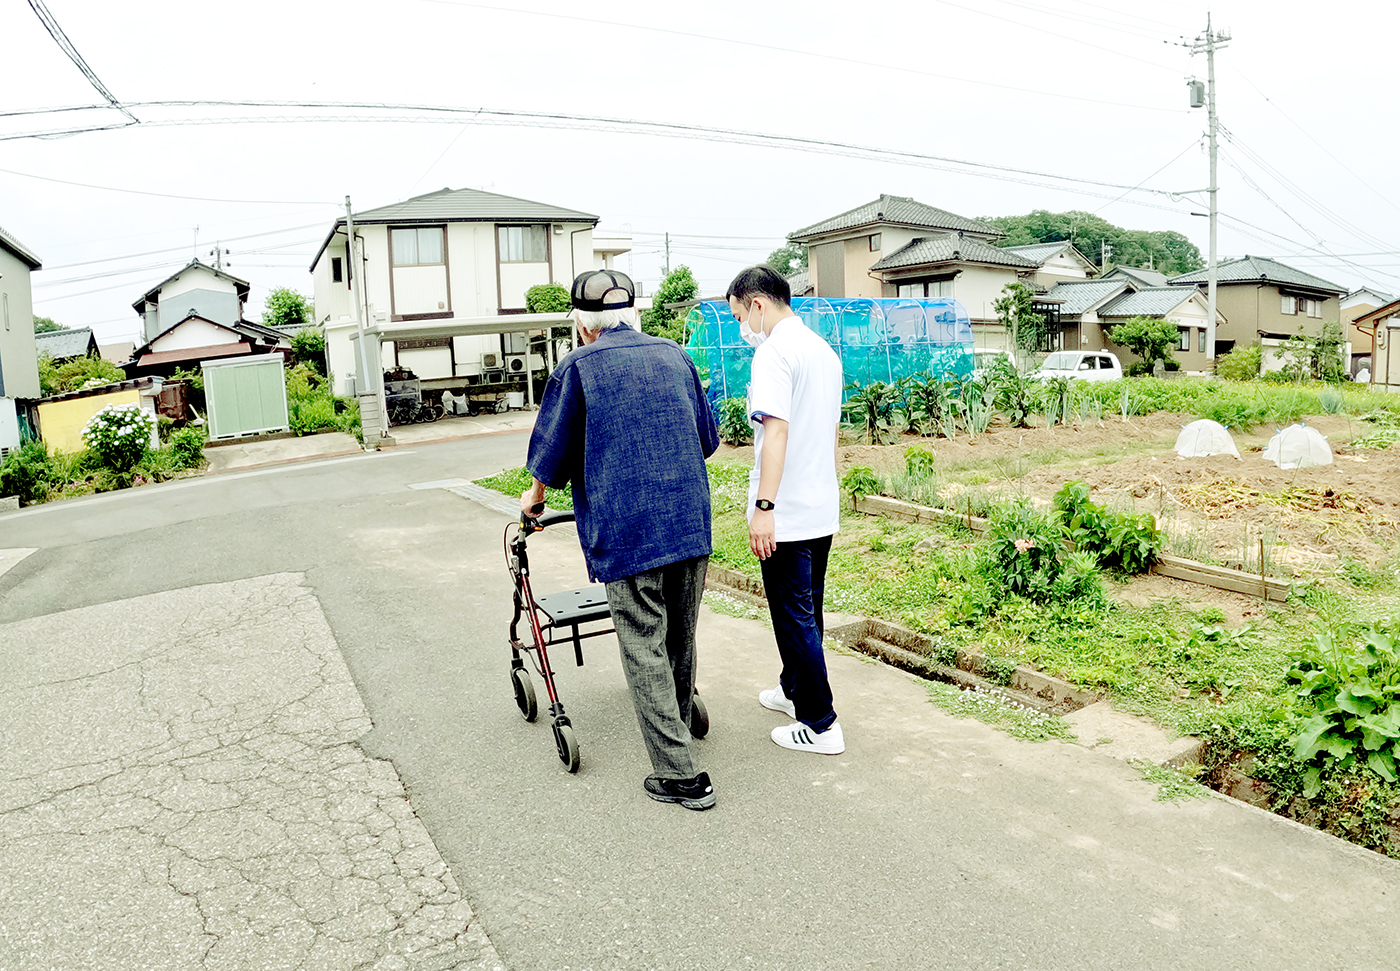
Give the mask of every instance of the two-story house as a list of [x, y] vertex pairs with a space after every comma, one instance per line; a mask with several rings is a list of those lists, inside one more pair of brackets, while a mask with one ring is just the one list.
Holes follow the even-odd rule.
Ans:
[[[1115, 270], [1095, 280], [1067, 281], [1056, 284], [1041, 300], [1058, 305], [1061, 331], [1059, 347], [1072, 350], [1108, 350], [1116, 353], [1126, 368], [1137, 359], [1133, 353], [1113, 342], [1109, 335], [1112, 328], [1136, 317], [1146, 317], [1171, 322], [1179, 334], [1172, 358], [1188, 373], [1202, 373], [1208, 369], [1208, 308], [1205, 294], [1193, 288], [1145, 285], [1137, 274], [1151, 271], [1119, 272]], [[1217, 329], [1226, 322], [1224, 316], [1217, 307]]]
[[[527, 291], [534, 285], [556, 283], [568, 287], [578, 272], [612, 265], [613, 259], [631, 249], [626, 237], [593, 238], [598, 216], [566, 208], [473, 189], [445, 189], [353, 215], [358, 267], [350, 264], [345, 218], [336, 221], [312, 261], [316, 314], [325, 329], [328, 359], [338, 393], [349, 393], [347, 376], [357, 371], [352, 339], [358, 331], [353, 285], [358, 270], [366, 321], [439, 321], [448, 332], [453, 321], [475, 321], [525, 313]], [[526, 357], [528, 337], [517, 333], [475, 333], [382, 342], [382, 365], [406, 367], [423, 379], [474, 379], [511, 363], [534, 372], [541, 362]]]
[[19, 446], [21, 440], [17, 401], [38, 399], [40, 390], [33, 326], [33, 312], [30, 273], [42, 267], [39, 258], [0, 226], [0, 456]]
[[1022, 282], [1034, 289], [1042, 262], [992, 244], [1006, 235], [992, 226], [908, 198], [884, 194], [877, 199], [789, 234], [789, 240], [808, 247], [808, 276], [814, 296], [832, 298], [954, 297], [967, 309], [978, 346], [998, 346], [1006, 342], [993, 307], [1007, 283]]
[[122, 365], [128, 378], [151, 376], [169, 377], [177, 368], [196, 369], [200, 361], [257, 353], [285, 353], [291, 349], [287, 335], [242, 318], [251, 284], [218, 268], [207, 266], [196, 259], [143, 294], [133, 305], [142, 320], [143, 343], [132, 350], [131, 359]]
[[[1270, 258], [1247, 256], [1220, 262], [1217, 267], [1217, 307], [1226, 320], [1219, 325], [1215, 341], [1215, 355], [1223, 355], [1237, 346], [1246, 347], [1259, 343], [1264, 349], [1264, 369], [1282, 366], [1274, 349], [1297, 334], [1316, 336], [1325, 322], [1340, 322], [1340, 302], [1347, 289]], [[1208, 269], [1169, 278], [1168, 285], [1197, 287], [1204, 293], [1208, 285]]]
[[1391, 295], [1368, 287], [1363, 287], [1347, 294], [1340, 302], [1343, 328], [1343, 339], [1352, 346], [1349, 372], [1353, 377], [1364, 367], [1370, 367], [1374, 353], [1374, 331], [1357, 325], [1357, 320], [1382, 307], [1392, 304], [1395, 298]]

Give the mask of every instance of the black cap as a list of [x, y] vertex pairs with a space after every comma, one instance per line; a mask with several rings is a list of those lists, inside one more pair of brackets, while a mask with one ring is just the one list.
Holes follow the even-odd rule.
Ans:
[[576, 309], [593, 312], [632, 307], [635, 300], [635, 288], [632, 281], [626, 274], [615, 270], [590, 270], [579, 274], [573, 282], [571, 297], [572, 306]]

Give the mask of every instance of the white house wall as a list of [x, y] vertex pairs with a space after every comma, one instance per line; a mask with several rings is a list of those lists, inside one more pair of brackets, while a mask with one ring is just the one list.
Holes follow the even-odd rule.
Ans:
[[161, 352], [239, 342], [241, 338], [238, 334], [231, 330], [203, 320], [191, 319], [162, 335], [151, 344], [151, 352]]
[[967, 310], [970, 317], [975, 320], [992, 321], [997, 318], [992, 304], [1003, 297], [1002, 288], [1008, 284], [1017, 282], [1020, 278], [1015, 270], [990, 267], [965, 266], [954, 280], [953, 295]]
[[5, 397], [0, 397], [0, 450], [17, 448], [20, 443], [16, 406], [12, 399]]
[[37, 368], [37, 352], [34, 339], [32, 296], [29, 265], [15, 257], [8, 249], [0, 248], [0, 295], [0, 374], [0, 383], [3, 387], [3, 397], [32, 399], [39, 397], [40, 389]]
[[443, 313], [451, 310], [448, 283], [448, 267], [444, 265], [420, 265], [393, 267], [393, 311], [396, 316]]
[[549, 263], [501, 263], [500, 268], [501, 290], [501, 309], [523, 311], [526, 307], [525, 293], [530, 287], [551, 283]]

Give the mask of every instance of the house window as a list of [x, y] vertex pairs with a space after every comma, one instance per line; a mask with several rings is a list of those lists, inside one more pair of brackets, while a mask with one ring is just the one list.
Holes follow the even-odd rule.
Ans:
[[1307, 316], [1313, 318], [1319, 318], [1322, 316], [1321, 301], [1314, 299], [1307, 299]]
[[391, 230], [391, 240], [394, 266], [443, 264], [443, 237], [444, 231], [442, 227], [429, 227], [425, 228], [395, 228]]
[[1190, 348], [1191, 328], [1178, 328], [1179, 337], [1179, 341], [1176, 349], [1182, 351], [1189, 351]]
[[542, 225], [528, 226], [498, 226], [498, 237], [500, 261], [504, 263], [509, 262], [544, 263], [548, 261], [547, 227]]
[[881, 250], [881, 238], [882, 234], [877, 233], [871, 235], [869, 238], [869, 250], [872, 252], [876, 252]]
[[343, 259], [340, 257], [331, 257], [331, 266], [332, 282], [337, 283], [343, 283]]
[[1297, 298], [1290, 295], [1282, 295], [1281, 300], [1281, 314], [1294, 315], [1297, 313]]
[[1198, 352], [1202, 354], [1206, 353], [1206, 329], [1203, 328], [1198, 331]]
[[897, 285], [897, 295], [902, 298], [953, 298], [954, 279], [945, 279], [914, 283], [905, 283]]

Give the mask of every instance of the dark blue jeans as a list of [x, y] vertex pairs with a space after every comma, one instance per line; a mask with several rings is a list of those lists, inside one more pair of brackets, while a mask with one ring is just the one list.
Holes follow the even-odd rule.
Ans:
[[777, 543], [774, 553], [760, 562], [764, 586], [782, 665], [780, 684], [784, 692], [794, 703], [797, 720], [819, 732], [828, 729], [837, 719], [822, 648], [824, 584], [832, 536], [807, 540]]

